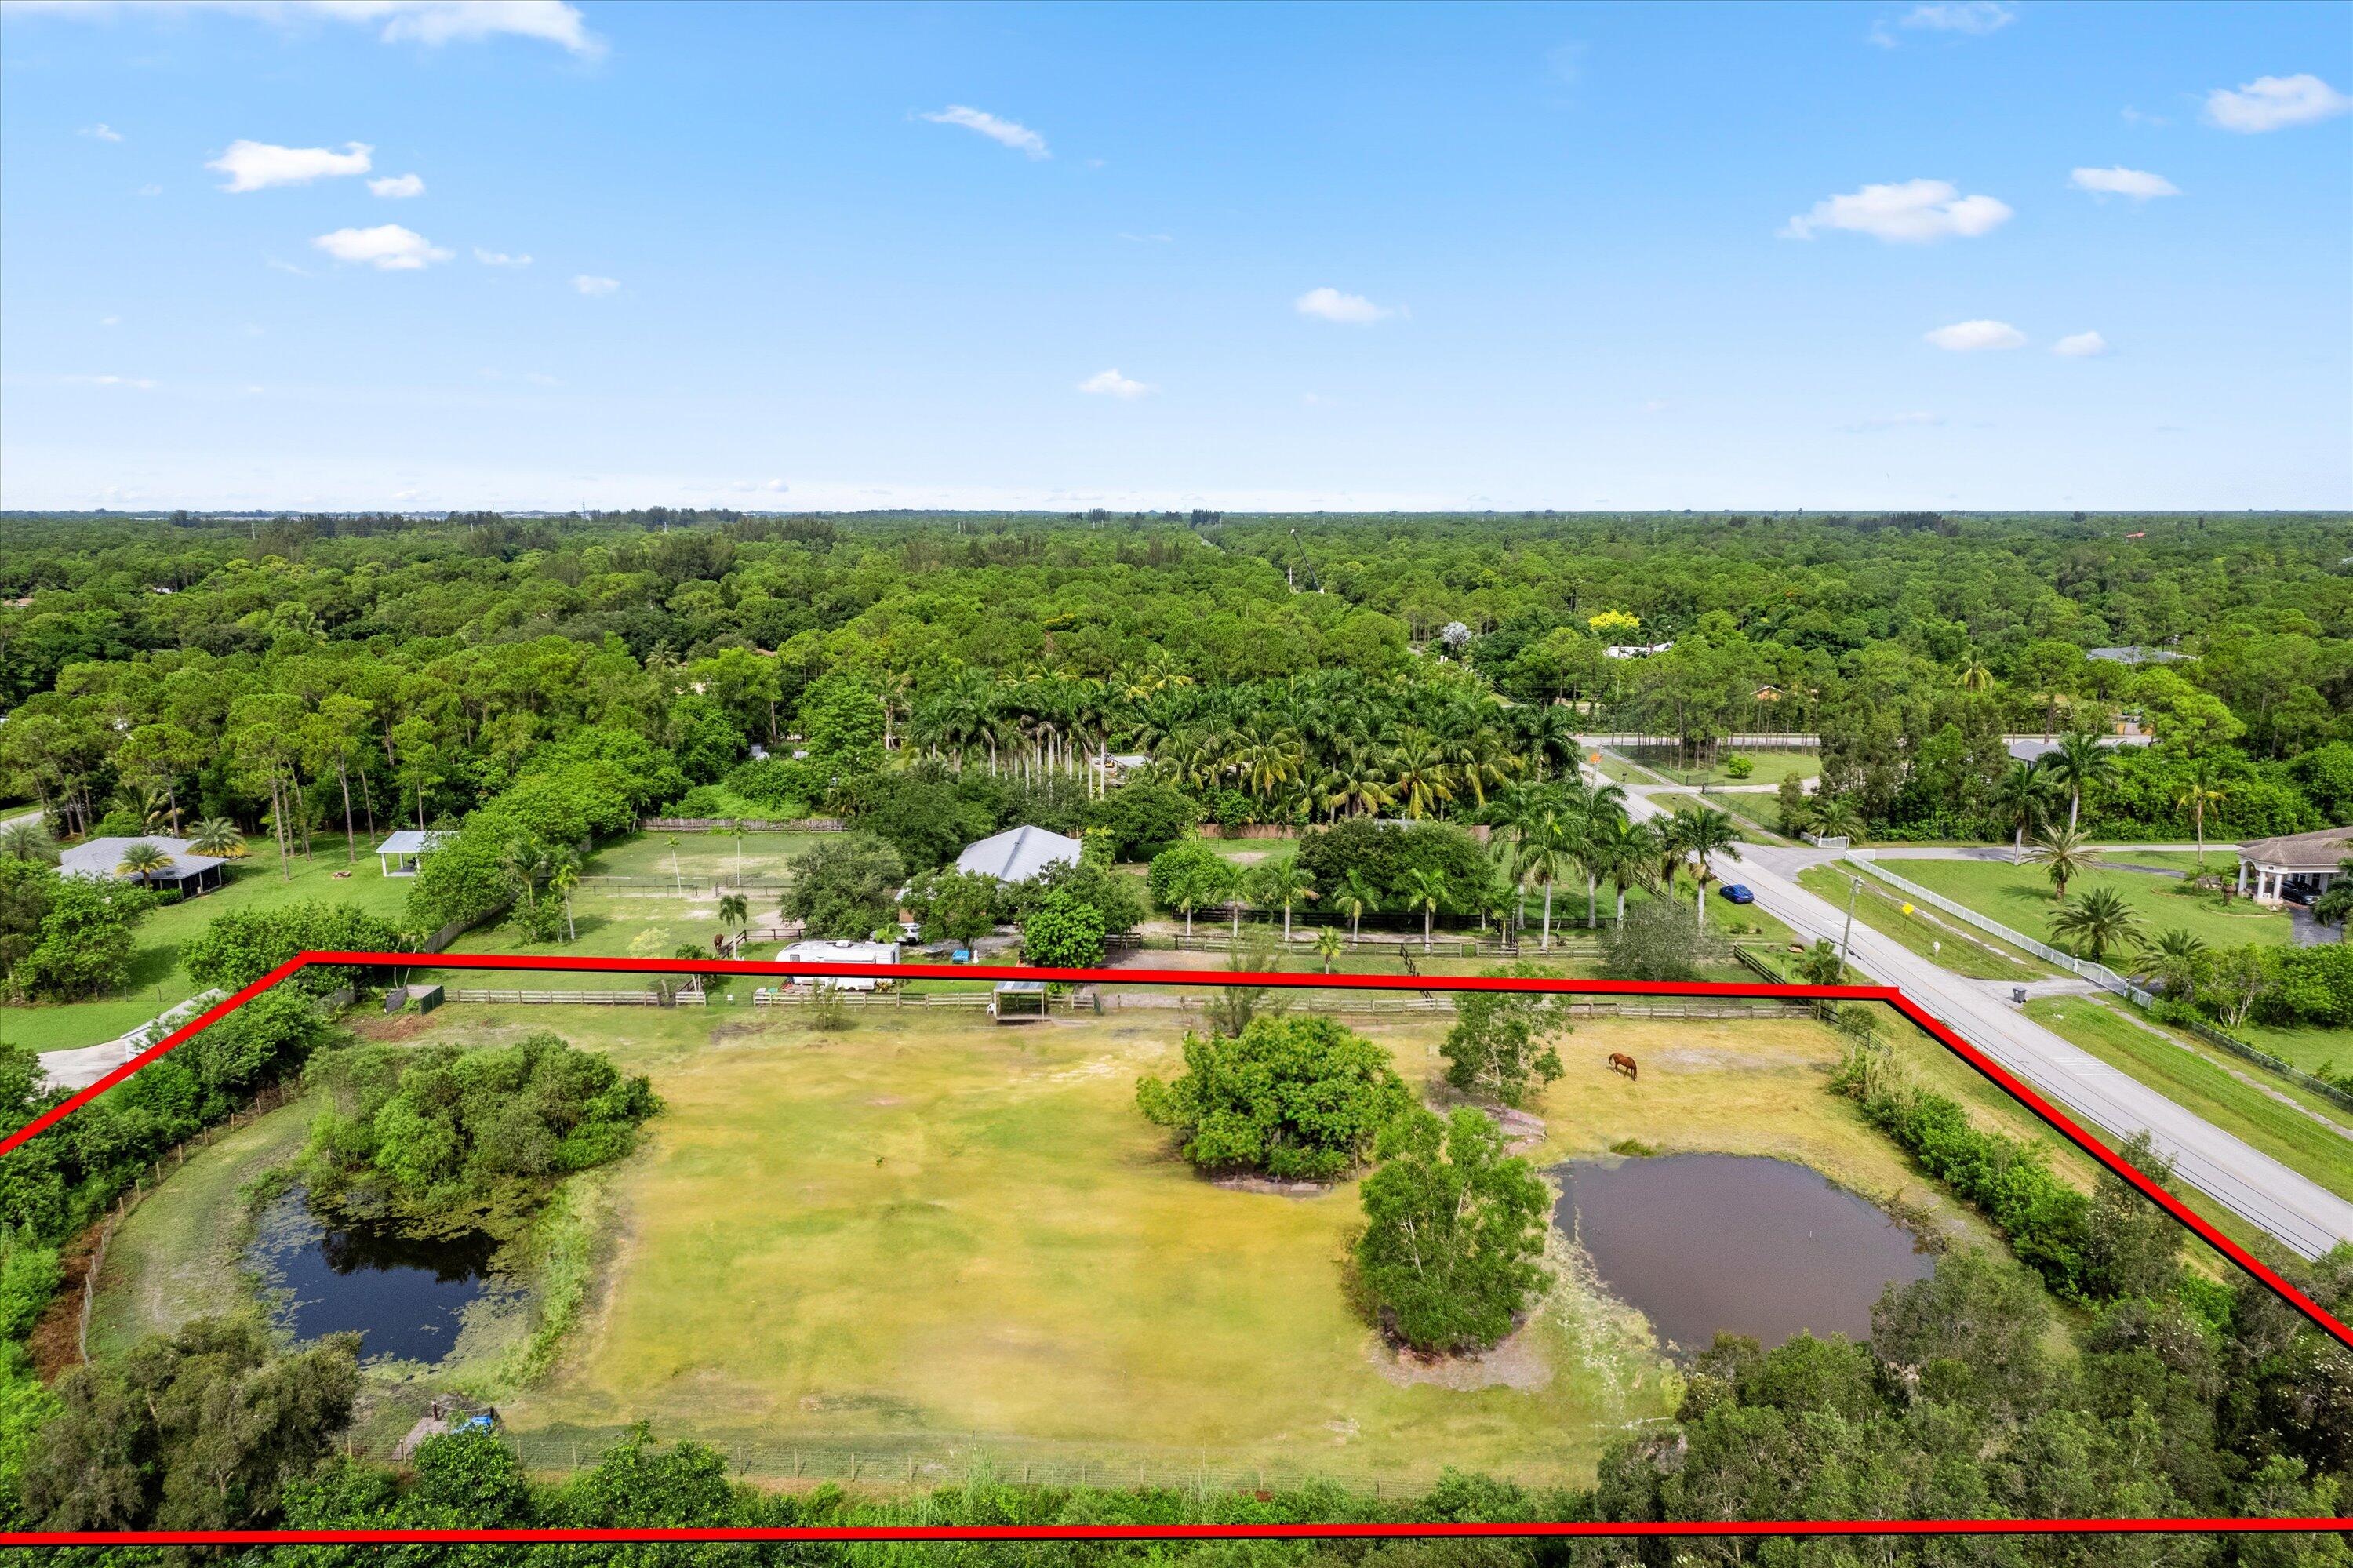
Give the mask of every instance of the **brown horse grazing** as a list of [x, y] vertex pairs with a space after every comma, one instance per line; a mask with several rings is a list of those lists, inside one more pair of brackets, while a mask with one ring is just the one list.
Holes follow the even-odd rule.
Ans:
[[1630, 1080], [1639, 1081], [1639, 1070], [1635, 1060], [1630, 1055], [1620, 1053], [1613, 1053], [1607, 1058], [1607, 1065], [1611, 1070], [1623, 1072]]

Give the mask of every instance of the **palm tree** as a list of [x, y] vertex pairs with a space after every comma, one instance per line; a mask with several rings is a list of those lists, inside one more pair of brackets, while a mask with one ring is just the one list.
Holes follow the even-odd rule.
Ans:
[[2051, 921], [2052, 935], [2097, 963], [2111, 947], [2120, 945], [2138, 935], [2138, 916], [2114, 888], [2096, 887], [2083, 895], [2074, 905], [2057, 913]]
[[1451, 771], [1436, 744], [1426, 731], [1408, 726], [1389, 753], [1388, 759], [1397, 798], [1403, 801], [1408, 817], [1419, 820], [1452, 797]]
[[1327, 976], [1332, 972], [1333, 966], [1344, 945], [1338, 928], [1327, 927], [1318, 932], [1314, 945], [1315, 951], [1323, 960], [1324, 971]]
[[1563, 871], [1577, 861], [1580, 849], [1578, 821], [1556, 805], [1540, 809], [1523, 827], [1520, 854], [1522, 865], [1545, 887], [1541, 947], [1549, 949], [1555, 885]]
[[2101, 857], [2084, 834], [2071, 826], [2049, 832], [2035, 838], [2027, 856], [2031, 862], [2043, 865], [2056, 891], [2057, 902], [2064, 905], [2068, 882], [2098, 867]]
[[2217, 765], [2211, 754], [2199, 753], [2189, 758], [2187, 773], [2174, 798], [2176, 809], [2187, 809], [2192, 813], [2198, 845], [2196, 872], [2203, 874], [2203, 819], [2208, 807], [2219, 804], [2227, 793], [2227, 788], [2221, 781]]
[[2045, 755], [2045, 764], [2061, 784], [2067, 788], [2070, 795], [2069, 830], [2078, 827], [2083, 795], [2086, 787], [2109, 776], [2116, 766], [2113, 749], [2102, 744], [2102, 737], [2096, 730], [2079, 730], [2062, 736], [2055, 750]]
[[38, 817], [26, 817], [0, 827], [0, 858], [39, 863], [54, 863], [58, 857], [56, 843]]
[[717, 913], [723, 927], [731, 931], [748, 927], [748, 898], [739, 891], [723, 895], [718, 901]]
[[2013, 865], [2022, 862], [2026, 837], [2045, 826], [2053, 806], [2056, 787], [2051, 773], [2031, 762], [2018, 761], [2003, 773], [1994, 785], [1989, 801], [2002, 824], [2013, 830]]
[[1955, 683], [1962, 690], [1972, 693], [1980, 693], [1990, 689], [1993, 683], [1993, 673], [1975, 650], [1971, 650], [1964, 657]]
[[1587, 786], [1580, 779], [1573, 784], [1579, 802], [1580, 827], [1576, 862], [1588, 883], [1588, 929], [1599, 929], [1597, 896], [1599, 883], [1608, 874], [1606, 846], [1613, 839], [1614, 830], [1625, 826], [1624, 792], [1620, 786], [1605, 782], [1596, 786]]
[[1640, 880], [1654, 852], [1652, 836], [1646, 825], [1632, 824], [1621, 812], [1605, 819], [1588, 829], [1588, 853], [1590, 865], [1600, 878], [1612, 884], [1616, 897], [1616, 917], [1621, 924], [1624, 918], [1626, 895], [1630, 885]]
[[170, 868], [174, 863], [172, 855], [154, 843], [141, 839], [125, 846], [115, 869], [119, 874], [143, 881], [155, 873]]
[[[565, 920], [567, 942], [576, 942], [576, 927], [574, 917], [572, 895], [579, 882], [577, 856], [568, 849], [557, 853], [554, 857], [554, 868], [549, 876], [548, 886], [562, 901]], [[745, 901], [741, 894], [733, 895], [739, 918], [744, 916]], [[722, 899], [722, 917], [725, 918], [725, 900]]]
[[1728, 813], [1713, 808], [1702, 807], [1681, 816], [1676, 825], [1681, 844], [1694, 859], [1694, 874], [1698, 887], [1697, 909], [1699, 922], [1704, 928], [1705, 889], [1714, 874], [1709, 857], [1719, 853], [1735, 862], [1741, 859], [1738, 831]]
[[1409, 914], [1419, 907], [1424, 915], [1425, 952], [1430, 951], [1432, 944], [1432, 923], [1436, 910], [1449, 897], [1449, 885], [1444, 874], [1423, 868], [1410, 868], [1405, 872], [1406, 911]]
[[246, 837], [232, 819], [215, 817], [203, 820], [196, 823], [190, 842], [191, 850], [201, 854], [228, 858], [241, 858], [246, 853]]
[[1296, 854], [1265, 862], [1254, 870], [1250, 879], [1253, 900], [1262, 907], [1281, 907], [1283, 918], [1282, 938], [1287, 945], [1292, 938], [1292, 914], [1293, 904], [1302, 899], [1313, 901], [1320, 897], [1313, 886], [1313, 879], [1301, 864]]
[[1818, 940], [1796, 959], [1795, 969], [1806, 983], [1817, 985], [1834, 985], [1842, 983], [1846, 977], [1846, 968], [1837, 945], [1825, 938]]
[[1335, 895], [1335, 907], [1350, 917], [1349, 947], [1353, 948], [1358, 944], [1361, 917], [1366, 911], [1378, 907], [1378, 895], [1360, 869], [1352, 867], [1345, 875]]
[[2205, 941], [2184, 928], [2170, 928], [2151, 938], [2144, 935], [2139, 940], [2139, 977], [2157, 982], [2169, 1000], [2184, 1000], [2195, 988], [2195, 978], [2208, 950]]
[[1817, 797], [1814, 806], [1812, 832], [1817, 839], [1841, 837], [1851, 840], [1862, 836], [1863, 822], [1862, 814], [1849, 797], [1842, 795]]

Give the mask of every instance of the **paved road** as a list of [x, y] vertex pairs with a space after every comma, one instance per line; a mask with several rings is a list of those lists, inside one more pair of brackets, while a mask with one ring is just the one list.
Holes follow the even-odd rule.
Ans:
[[[2341, 1240], [2353, 1239], [2353, 1205], [2038, 1024], [1979, 983], [1953, 974], [1858, 921], [1853, 930], [1852, 959], [1855, 968], [1877, 982], [1895, 985], [1993, 1060], [2070, 1111], [2120, 1139], [2145, 1128], [2176, 1164], [2180, 1179], [2305, 1256], [2316, 1256]], [[1760, 905], [1807, 939], [1841, 939], [1844, 911], [1797, 885], [1798, 870], [1835, 858], [1820, 851], [1747, 845], [1737, 863], [1718, 857], [1713, 867], [1721, 879], [1747, 885]], [[1629, 795], [1629, 815], [1642, 821], [1664, 811], [1641, 795]]]

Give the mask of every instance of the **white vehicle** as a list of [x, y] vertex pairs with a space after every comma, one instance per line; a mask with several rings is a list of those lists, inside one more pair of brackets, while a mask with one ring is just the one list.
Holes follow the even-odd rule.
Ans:
[[[779, 951], [776, 961], [786, 963], [816, 963], [895, 966], [901, 961], [899, 943], [842, 940], [806, 940], [788, 945]], [[793, 977], [793, 984], [859, 991], [874, 991], [892, 982], [888, 976]]]

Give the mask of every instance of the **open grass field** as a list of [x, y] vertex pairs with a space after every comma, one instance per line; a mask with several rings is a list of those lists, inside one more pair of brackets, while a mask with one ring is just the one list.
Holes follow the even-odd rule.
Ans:
[[311, 857], [293, 856], [290, 881], [281, 870], [275, 848], [265, 839], [254, 840], [250, 857], [227, 866], [229, 879], [222, 887], [203, 895], [155, 908], [134, 927], [135, 948], [129, 981], [123, 991], [100, 1000], [67, 1004], [0, 1008], [0, 1038], [43, 1052], [96, 1044], [124, 1033], [193, 994], [195, 989], [180, 967], [180, 947], [223, 914], [235, 910], [269, 909], [308, 899], [354, 904], [372, 915], [397, 920], [411, 881], [384, 876], [371, 849], [375, 840], [362, 839], [356, 862], [346, 863], [343, 834], [315, 833]]
[[[1896, 939], [1908, 949], [1958, 974], [1979, 980], [2028, 980], [2048, 977], [2053, 971], [2038, 959], [1937, 911], [1915, 905], [1911, 914], [1905, 913], [1905, 899], [1892, 887], [1866, 874], [1840, 866], [1809, 866], [1796, 877], [1800, 885], [1844, 911], [1852, 902], [1855, 922]], [[1859, 894], [1852, 888], [1852, 877], [1862, 879]]]
[[[2070, 899], [2096, 888], [2110, 888], [2133, 906], [2144, 928], [2151, 934], [2177, 927], [2188, 930], [2214, 947], [2289, 942], [2292, 924], [2285, 913], [2260, 908], [2250, 900], [2233, 899], [2226, 906], [2218, 895], [2193, 892], [2180, 879], [2121, 870], [2102, 870], [2070, 882]], [[1961, 903], [2031, 937], [2050, 941], [2050, 918], [2060, 910], [2045, 872], [2031, 863], [2015, 866], [1998, 862], [1909, 859], [1890, 864], [1895, 874]], [[2165, 864], [2165, 860], [2119, 850], [2110, 858]]]
[[2309, 1026], [2282, 1027], [2247, 1022], [2232, 1032], [2259, 1049], [2311, 1073], [2326, 1066], [2340, 1070], [2353, 1070], [2353, 1034], [2344, 1030]]
[[669, 879], [687, 885], [732, 882], [739, 875], [752, 879], [782, 879], [789, 876], [788, 863], [828, 835], [820, 833], [749, 832], [740, 836], [724, 832], [693, 833], [629, 832], [607, 842], [582, 863], [583, 876], [618, 876]]
[[[485, 1044], [550, 1029], [651, 1076], [667, 1105], [638, 1153], [610, 1172], [596, 1298], [553, 1373], [528, 1389], [490, 1388], [521, 1436], [552, 1454], [645, 1418], [662, 1435], [718, 1442], [758, 1475], [797, 1448], [860, 1452], [877, 1464], [987, 1453], [1007, 1471], [1030, 1460], [1173, 1478], [1193, 1465], [1425, 1483], [1449, 1464], [1541, 1479], [1583, 1479], [1609, 1439], [1672, 1406], [1676, 1381], [1640, 1323], [1571, 1271], [1525, 1330], [1487, 1361], [1437, 1380], [1399, 1365], [1351, 1305], [1343, 1262], [1358, 1212], [1353, 1183], [1305, 1199], [1233, 1190], [1196, 1178], [1133, 1107], [1135, 1076], [1176, 1069], [1181, 1018], [1132, 1014], [1001, 1030], [971, 1017], [860, 1018], [846, 1033], [817, 1033], [791, 1014], [455, 1005], [361, 1026], [372, 1036]], [[1587, 1020], [1561, 1044], [1569, 1073], [1535, 1107], [1547, 1126], [1537, 1160], [1600, 1154], [1631, 1139], [1664, 1152], [1709, 1150], [1796, 1159], [1879, 1201], [1900, 1201], [1945, 1234], [1984, 1243], [1984, 1225], [1945, 1197], [1827, 1086], [1839, 1040], [1811, 1021]], [[93, 1333], [100, 1351], [242, 1298], [243, 1189], [298, 1146], [307, 1112], [298, 1103], [201, 1151], [132, 1213], [111, 1249]], [[1916, 1074], [2008, 1131], [2052, 1142], [2028, 1114], [1908, 1030], [1895, 1047]], [[1409, 1083], [1434, 1086], [1442, 1019], [1358, 1022], [1389, 1049]], [[1605, 1070], [1611, 1050], [1637, 1056], [1639, 1084]], [[2081, 1158], [2059, 1149], [2059, 1169], [2088, 1181]]]
[[[1643, 751], [1629, 753], [1643, 767], [1674, 781], [1689, 785], [1710, 784], [1778, 785], [1783, 778], [1816, 779], [1820, 771], [1820, 753], [1810, 750], [1742, 752], [1753, 764], [1753, 771], [1745, 779], [1736, 778], [1721, 759], [1705, 769], [1676, 766], [1672, 750]], [[1726, 758], [1736, 753], [1725, 752]]]
[[2027, 1016], [2168, 1096], [2171, 1100], [2341, 1196], [2353, 1198], [2353, 1138], [2343, 1128], [2353, 1115], [2316, 1097], [2302, 1101], [2255, 1066], [2130, 1015], [2126, 1002], [2109, 998], [2066, 997], [2036, 1000], [2026, 1004]]

